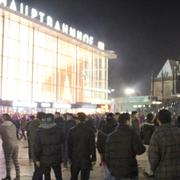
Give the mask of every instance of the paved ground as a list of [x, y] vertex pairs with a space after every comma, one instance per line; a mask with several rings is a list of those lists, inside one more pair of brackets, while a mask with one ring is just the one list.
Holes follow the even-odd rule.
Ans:
[[[19, 142], [20, 149], [19, 158], [20, 165], [21, 169], [21, 180], [31, 180], [32, 175], [33, 171], [33, 165], [29, 163], [28, 159], [28, 155], [27, 150], [28, 152], [27, 146], [27, 142], [22, 141], [24, 142]], [[99, 162], [98, 160], [95, 166], [93, 171], [91, 171], [91, 176], [90, 180], [103, 180], [103, 173], [102, 167], [99, 166]], [[140, 174], [139, 180], [148, 180], [149, 178], [144, 177], [143, 173], [142, 175], [142, 170], [145, 165], [146, 162], [144, 157], [146, 157], [143, 155], [138, 157], [138, 161]], [[5, 176], [5, 171], [4, 162], [3, 153], [1, 145], [1, 140], [0, 142], [0, 179]], [[63, 175], [63, 179], [65, 180], [69, 180], [70, 179], [70, 175], [69, 170], [63, 168], [62, 171]], [[14, 178], [14, 170], [12, 171], [12, 175]], [[14, 169], [14, 167], [12, 168]]]

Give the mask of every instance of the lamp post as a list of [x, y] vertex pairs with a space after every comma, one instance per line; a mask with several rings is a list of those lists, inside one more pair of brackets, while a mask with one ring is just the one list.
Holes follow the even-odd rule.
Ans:
[[126, 94], [124, 95], [131, 96], [135, 94], [135, 90], [132, 88], [126, 88], [124, 92]]
[[115, 92], [115, 89], [109, 89], [108, 92], [111, 106], [111, 112], [114, 112], [114, 99], [112, 95], [113, 92]]

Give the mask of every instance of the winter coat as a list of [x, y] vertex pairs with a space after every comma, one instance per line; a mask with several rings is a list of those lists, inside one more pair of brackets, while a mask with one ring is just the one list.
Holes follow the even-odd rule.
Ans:
[[16, 126], [10, 121], [4, 121], [0, 126], [0, 133], [2, 140], [3, 143], [2, 144], [4, 151], [7, 151], [5, 152], [11, 151], [11, 149], [16, 147], [18, 146], [18, 142], [16, 134]]
[[35, 140], [34, 149], [35, 160], [38, 161], [40, 161], [40, 165], [43, 167], [47, 167], [59, 165], [61, 163], [62, 159], [61, 147], [64, 142], [64, 135], [62, 131], [55, 125], [54, 127], [48, 128], [39, 128], [38, 132], [37, 130], [37, 135]]
[[132, 124], [131, 128], [135, 131], [138, 136], [140, 136], [140, 124], [139, 120], [135, 118], [136, 119], [132, 119]]
[[145, 122], [141, 128], [140, 135], [143, 142], [143, 144], [148, 145], [149, 145], [151, 137], [155, 129], [155, 125], [152, 123], [150, 123], [146, 122], [146, 124]]
[[179, 180], [180, 178], [180, 129], [169, 124], [163, 124], [163, 125], [156, 129], [152, 136], [150, 143], [149, 150], [149, 159], [152, 171], [154, 172], [155, 178], [157, 180]]
[[77, 162], [77, 161], [86, 166], [91, 166], [91, 162], [94, 161], [96, 161], [96, 156], [95, 141], [95, 137], [93, 132], [89, 129], [85, 123], [80, 123], [78, 124], [70, 130], [69, 136], [68, 139], [68, 155], [71, 161], [73, 162]]
[[101, 160], [104, 161], [105, 159], [105, 143], [107, 138], [110, 133], [111, 133], [116, 129], [117, 125], [116, 121], [112, 120], [113, 121], [105, 121], [101, 129], [99, 129], [97, 137], [97, 147], [98, 151], [101, 155]]
[[108, 168], [113, 176], [117, 178], [133, 178], [137, 176], [138, 176], [138, 168], [137, 164], [136, 155], [139, 155], [145, 152], [145, 148], [140, 139], [138, 135], [131, 129], [126, 125], [119, 125], [119, 126], [116, 131], [113, 132], [108, 138], [106, 142], [106, 152], [105, 157], [107, 164]]
[[67, 140], [69, 135], [70, 129], [76, 125], [76, 121], [73, 119], [69, 120], [68, 119], [65, 123], [65, 129], [64, 127], [65, 135], [65, 140]]
[[35, 159], [34, 154], [34, 147], [33, 149], [36, 137], [36, 134], [38, 129], [41, 122], [41, 120], [37, 119], [34, 120], [30, 121], [27, 127], [27, 131], [29, 143], [31, 154], [33, 160]]

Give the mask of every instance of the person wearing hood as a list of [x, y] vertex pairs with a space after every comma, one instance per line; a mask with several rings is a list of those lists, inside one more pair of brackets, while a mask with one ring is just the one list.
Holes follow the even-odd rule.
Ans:
[[54, 120], [54, 115], [50, 113], [47, 113], [45, 119], [42, 119], [42, 122], [39, 127], [39, 130], [37, 131], [37, 135], [35, 139], [34, 148], [34, 152], [36, 165], [42, 169], [43, 173], [45, 176], [45, 180], [51, 180], [50, 171], [51, 173], [51, 168], [53, 169], [55, 174], [56, 180], [62, 180], [61, 161], [62, 163], [62, 146], [64, 142], [64, 136], [63, 132], [59, 129]]
[[18, 161], [18, 153], [19, 149], [18, 146], [18, 142], [16, 134], [16, 128], [14, 124], [12, 122], [11, 118], [9, 114], [3, 114], [2, 117], [2, 121], [0, 127], [0, 133], [2, 140], [2, 145], [4, 153], [5, 158], [6, 170], [6, 177], [1, 180], [11, 180], [11, 161], [12, 159], [15, 167], [16, 175], [16, 176], [14, 180], [20, 180], [20, 167]]
[[147, 116], [146, 121], [142, 126], [140, 132], [140, 136], [142, 140], [144, 145], [145, 145], [146, 149], [146, 160], [147, 164], [146, 162], [146, 167], [144, 171], [144, 174], [149, 177], [152, 177], [153, 176], [153, 172], [151, 171], [148, 157], [148, 151], [151, 137], [155, 129], [155, 125], [153, 121], [154, 119], [154, 115], [152, 113], [148, 113]]

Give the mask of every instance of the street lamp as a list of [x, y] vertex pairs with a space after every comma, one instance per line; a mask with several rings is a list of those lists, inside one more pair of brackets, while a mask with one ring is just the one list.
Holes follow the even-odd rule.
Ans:
[[126, 88], [124, 92], [125, 92], [125, 94], [129, 96], [135, 94], [135, 90], [132, 88]]

